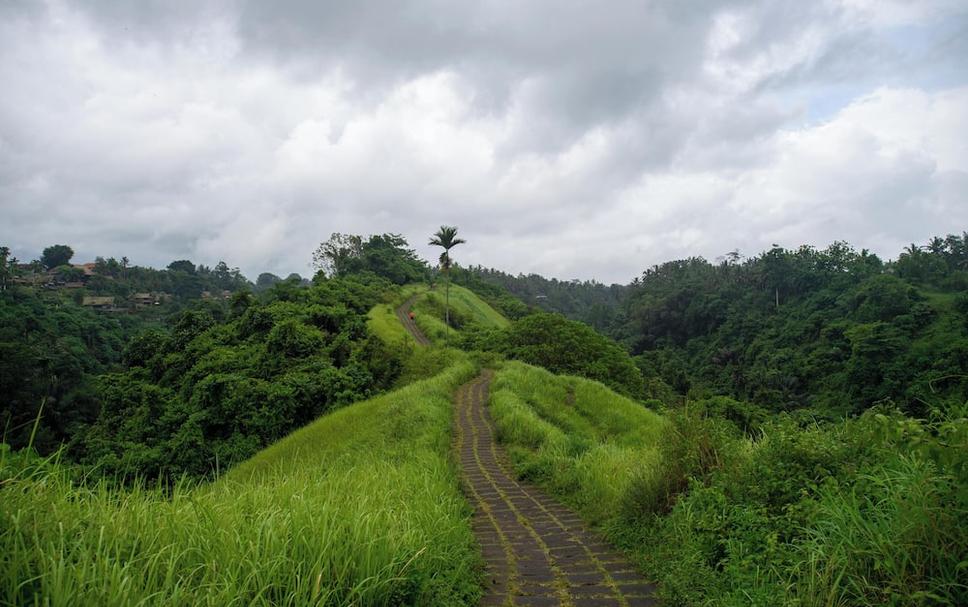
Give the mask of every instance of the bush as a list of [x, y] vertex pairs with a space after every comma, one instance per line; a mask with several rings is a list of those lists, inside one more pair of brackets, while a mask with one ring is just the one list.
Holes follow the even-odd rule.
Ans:
[[624, 394], [638, 397], [644, 394], [644, 385], [641, 373], [627, 352], [613, 342], [595, 332], [591, 327], [556, 314], [539, 313], [527, 316], [513, 323], [502, 340], [502, 351], [506, 356], [543, 367], [555, 373], [574, 374], [598, 381]]

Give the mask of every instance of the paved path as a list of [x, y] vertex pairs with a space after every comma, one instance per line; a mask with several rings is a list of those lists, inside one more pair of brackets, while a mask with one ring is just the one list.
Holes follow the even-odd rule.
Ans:
[[420, 330], [415, 323], [409, 316], [410, 309], [419, 295], [413, 295], [400, 306], [396, 311], [397, 316], [406, 329], [414, 338], [419, 345], [424, 346], [430, 346], [431, 342]]
[[456, 445], [462, 470], [465, 490], [475, 507], [473, 530], [481, 546], [487, 566], [487, 585], [481, 606], [515, 605], [532, 606], [605, 607], [610, 606], [635, 607], [656, 604], [651, 597], [655, 587], [646, 582], [621, 554], [617, 553], [586, 528], [574, 513], [550, 499], [535, 487], [515, 479], [495, 438], [486, 404], [491, 373], [486, 372], [458, 390], [456, 397]]

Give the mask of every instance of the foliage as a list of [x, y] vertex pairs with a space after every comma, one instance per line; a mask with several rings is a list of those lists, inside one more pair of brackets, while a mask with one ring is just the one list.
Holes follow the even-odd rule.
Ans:
[[[927, 419], [916, 419], [881, 408], [842, 422], [803, 422], [789, 415], [769, 416], [762, 410], [731, 399], [716, 398], [665, 411], [665, 420], [598, 385], [574, 378], [558, 377], [519, 363], [508, 363], [495, 377], [490, 405], [500, 440], [506, 443], [516, 470], [577, 508], [584, 518], [599, 525], [613, 542], [630, 551], [659, 582], [665, 605], [963, 605], [968, 597], [963, 571], [968, 552], [968, 422], [965, 405], [940, 404]], [[746, 424], [746, 436], [726, 415]]]
[[479, 596], [477, 555], [467, 520], [469, 514], [449, 458], [452, 391], [476, 371], [470, 363], [459, 361], [437, 377], [333, 413], [282, 440], [210, 486], [181, 482], [164, 489], [137, 483], [132, 489], [116, 489], [104, 481], [84, 483], [56, 461], [0, 454], [0, 604], [157, 605], [444, 605], [474, 604]]
[[372, 235], [365, 239], [358, 235], [335, 233], [328, 240], [320, 244], [313, 254], [313, 265], [326, 276], [335, 277], [344, 277], [354, 274], [372, 273], [399, 285], [422, 281], [428, 276], [428, 269], [425, 262], [419, 259], [403, 237], [397, 234]]
[[450, 272], [452, 265], [452, 260], [450, 254], [451, 248], [461, 244], [466, 243], [466, 241], [457, 237], [458, 227], [442, 225], [436, 233], [431, 238], [428, 244], [432, 246], [438, 246], [444, 249], [439, 258], [439, 268], [443, 273], [446, 280], [445, 285], [444, 320], [447, 328], [452, 326], [450, 315], [450, 289], [451, 285]]
[[[698, 258], [666, 263], [648, 270], [634, 282], [623, 305], [627, 324], [614, 334], [630, 346], [648, 382], [667, 385], [683, 396], [724, 395], [777, 412], [804, 409], [828, 418], [859, 413], [879, 402], [892, 402], [915, 417], [925, 414], [924, 401], [935, 394], [958, 399], [968, 398], [968, 383], [955, 378], [968, 376], [968, 327], [952, 293], [937, 291], [955, 283], [961, 258], [946, 248], [937, 254], [916, 249], [891, 265], [864, 251], [858, 252], [841, 242], [819, 251], [806, 246], [792, 252], [778, 247], [742, 263], [726, 261], [716, 266]], [[941, 267], [930, 280], [907, 269], [914, 257]], [[952, 247], [961, 250], [961, 237], [948, 237]]]
[[627, 352], [583, 323], [569, 320], [558, 314], [539, 313], [527, 316], [514, 322], [500, 339], [499, 350], [508, 357], [541, 366], [553, 372], [578, 375], [599, 381], [627, 395], [640, 396], [644, 390], [643, 380], [640, 372]]
[[455, 263], [451, 269], [451, 282], [465, 287], [483, 300], [509, 320], [515, 320], [532, 312], [530, 307], [504, 287], [488, 281], [481, 277], [477, 268], [473, 267], [465, 269]]
[[146, 319], [136, 316], [106, 316], [80, 306], [57, 293], [38, 293], [28, 289], [14, 288], [0, 293], [0, 417], [5, 441], [17, 449], [26, 445], [30, 430], [42, 405], [44, 410], [34, 445], [42, 453], [49, 453], [62, 442], [70, 439], [96, 418], [99, 406], [94, 390], [95, 376], [115, 368], [121, 361], [126, 342], [132, 335], [150, 325]]
[[757, 442], [738, 441], [723, 464], [704, 478], [693, 477], [692, 486], [665, 518], [644, 519], [626, 528], [630, 544], [637, 543], [649, 569], [660, 575], [666, 600], [672, 604], [740, 604], [875, 605], [963, 605], [968, 594], [961, 572], [968, 549], [968, 501], [965, 497], [968, 433], [964, 415], [950, 410], [932, 422], [872, 411], [849, 421], [803, 427], [783, 416], [766, 423]]
[[[451, 287], [450, 300], [451, 312], [454, 317], [451, 322], [456, 326], [463, 326], [471, 324], [487, 328], [503, 328], [510, 325], [510, 321], [471, 290], [456, 285]], [[427, 291], [422, 303], [427, 303], [428, 309], [442, 311], [445, 304], [441, 295], [438, 290]]]
[[58, 244], [47, 247], [43, 251], [40, 260], [42, 265], [49, 270], [61, 266], [69, 264], [74, 252], [70, 246]]
[[334, 278], [305, 289], [289, 282], [279, 283], [230, 319], [217, 320], [206, 310], [186, 311], [176, 319], [167, 335], [152, 331], [132, 340], [124, 356], [125, 370], [100, 377], [95, 387], [101, 410], [97, 420], [75, 444], [72, 453], [108, 474], [149, 477], [216, 474], [218, 469], [231, 466], [329, 410], [370, 396], [392, 385], [402, 370], [401, 355], [368, 333], [365, 314], [380, 297], [386, 283]]
[[583, 322], [602, 332], [609, 333], [616, 331], [623, 323], [621, 305], [629, 288], [619, 284], [606, 285], [593, 281], [548, 279], [536, 274], [520, 274], [516, 276], [494, 269], [473, 266], [454, 274], [454, 281], [482, 293], [488, 286], [496, 290], [495, 297], [510, 293], [517, 299], [517, 304], [506, 300], [509, 309], [505, 309], [493, 302], [508, 317], [514, 319], [524, 315], [530, 306], [543, 311], [560, 313], [570, 319]]
[[498, 371], [492, 384], [489, 406], [496, 426], [499, 440], [507, 444], [512, 460], [522, 476], [542, 484], [577, 508], [591, 521], [600, 523], [609, 520], [624, 509], [629, 498], [647, 475], [660, 473], [661, 467], [658, 446], [668, 424], [661, 416], [637, 403], [615, 393], [599, 383], [576, 377], [557, 376], [545, 370], [518, 362], [508, 362]]

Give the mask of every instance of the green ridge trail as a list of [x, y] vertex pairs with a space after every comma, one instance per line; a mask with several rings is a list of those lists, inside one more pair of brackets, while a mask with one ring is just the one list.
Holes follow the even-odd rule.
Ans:
[[398, 307], [396, 311], [397, 316], [406, 329], [413, 337], [418, 344], [422, 346], [430, 346], [431, 342], [421, 331], [414, 321], [409, 316], [410, 310], [419, 294], [414, 294]]
[[497, 445], [486, 403], [492, 372], [487, 371], [458, 389], [456, 396], [456, 444], [465, 490], [475, 507], [472, 526], [487, 565], [487, 584], [481, 606], [505, 605], [595, 607], [616, 606], [631, 607], [654, 605], [654, 586], [646, 582], [623, 555], [616, 552], [586, 527], [576, 514], [551, 499], [534, 486], [516, 479], [501, 448]]
[[[455, 442], [464, 490], [474, 507], [472, 529], [481, 547], [486, 566], [486, 585], [480, 606], [637, 607], [655, 605], [654, 586], [646, 581], [623, 555], [615, 551], [590, 530], [575, 513], [551, 499], [534, 486], [516, 479], [503, 451], [497, 443], [486, 404], [492, 372], [488, 370], [456, 391]], [[398, 308], [397, 315], [419, 344], [426, 345], [430, 343], [408, 316], [415, 295]]]

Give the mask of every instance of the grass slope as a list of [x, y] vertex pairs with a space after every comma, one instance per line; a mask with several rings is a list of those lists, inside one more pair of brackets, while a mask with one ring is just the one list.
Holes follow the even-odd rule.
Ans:
[[756, 437], [749, 437], [718, 415], [706, 416], [696, 406], [669, 410], [661, 416], [590, 381], [560, 376], [520, 363], [507, 363], [496, 375], [489, 404], [502, 442], [506, 443], [515, 469], [573, 505], [584, 518], [601, 526], [611, 541], [627, 550], [659, 584], [664, 605], [965, 605], [968, 593], [964, 572], [968, 557], [966, 470], [964, 462], [968, 439], [964, 405], [932, 420], [914, 420], [895, 413], [873, 413], [834, 424], [799, 425], [789, 416], [763, 423]]
[[490, 406], [500, 441], [505, 442], [515, 466], [522, 475], [538, 482], [574, 506], [591, 522], [600, 523], [620, 512], [639, 485], [650, 482], [661, 466], [658, 445], [667, 423], [662, 416], [596, 382], [576, 377], [555, 375], [543, 369], [518, 362], [507, 362], [496, 374], [491, 391]]
[[268, 448], [209, 486], [119, 490], [102, 483], [90, 487], [74, 481], [65, 469], [48, 461], [24, 465], [5, 453], [0, 464], [0, 603], [66, 605], [472, 605], [480, 594], [477, 578], [479, 559], [467, 520], [469, 516], [449, 454], [452, 392], [477, 371], [471, 362], [457, 362], [438, 376], [329, 414]]
[[394, 304], [380, 304], [375, 306], [368, 312], [367, 325], [368, 329], [385, 343], [392, 346], [412, 347], [416, 345], [415, 341], [396, 316]]
[[[489, 328], [503, 328], [511, 325], [509, 320], [470, 290], [458, 285], [450, 285], [450, 309], [452, 325], [459, 332], [462, 327], [473, 325]], [[420, 294], [413, 307], [416, 314], [415, 321], [423, 332], [435, 343], [444, 343], [447, 338], [447, 328], [445, 322], [445, 287], [439, 284], [436, 289], [413, 291]]]
[[[449, 297], [451, 309], [476, 323], [485, 327], [502, 328], [506, 327], [510, 324], [509, 320], [469, 289], [461, 286], [451, 284]], [[435, 300], [442, 306], [445, 302], [445, 287], [442, 285], [428, 293], [429, 297]]]

